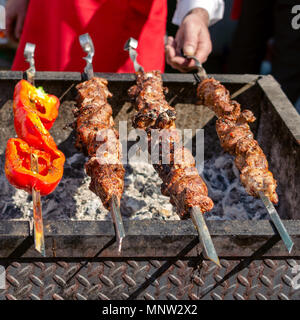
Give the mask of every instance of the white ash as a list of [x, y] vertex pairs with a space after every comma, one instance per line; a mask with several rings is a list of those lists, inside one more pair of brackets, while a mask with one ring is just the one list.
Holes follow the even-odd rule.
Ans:
[[260, 199], [254, 198], [247, 193], [240, 182], [239, 172], [234, 163], [234, 158], [228, 154], [222, 152], [222, 154], [205, 162], [202, 176], [208, 187], [208, 191], [209, 195], [214, 202], [214, 207], [211, 211], [206, 213], [207, 219], [214, 220], [244, 220], [251, 219], [255, 220], [262, 219], [268, 219], [267, 215], [267, 211]]
[[[53, 193], [42, 198], [43, 218], [50, 220], [61, 220], [65, 219], [80, 220], [110, 220], [111, 216], [103, 206], [99, 198], [88, 189], [90, 178], [84, 173], [84, 164], [87, 159], [80, 153], [75, 153], [67, 159], [65, 164], [64, 177]], [[267, 219], [267, 213], [260, 199], [255, 199], [247, 194], [239, 180], [239, 172], [235, 167], [231, 155], [223, 154], [205, 162], [202, 176], [207, 184], [210, 196], [216, 205], [211, 212], [206, 213], [206, 218], [212, 220], [257, 219]], [[180, 220], [175, 210], [169, 202], [169, 198], [162, 195], [160, 190], [161, 180], [150, 163], [135, 163], [131, 165], [126, 165], [125, 188], [121, 204], [121, 211], [124, 219], [147, 219]], [[1, 170], [0, 179], [1, 188], [0, 193], [0, 219], [12, 219], [25, 220], [32, 217], [32, 198], [24, 191], [12, 187], [5, 178], [4, 169], [4, 155], [1, 155], [0, 166]]]

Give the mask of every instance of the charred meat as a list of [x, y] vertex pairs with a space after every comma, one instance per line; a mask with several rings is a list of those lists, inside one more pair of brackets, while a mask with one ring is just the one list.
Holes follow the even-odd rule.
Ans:
[[[203, 213], [212, 209], [213, 205], [212, 200], [208, 197], [207, 188], [204, 182], [200, 176], [195, 166], [195, 161], [191, 153], [188, 149], [181, 146], [180, 141], [180, 137], [175, 125], [176, 114], [175, 109], [168, 104], [165, 98], [165, 94], [166, 90], [163, 88], [161, 75], [159, 71], [151, 72], [137, 72], [137, 83], [129, 89], [129, 95], [133, 100], [137, 111], [133, 119], [133, 126], [147, 131], [148, 135], [148, 139], [149, 152], [158, 151], [159, 157], [158, 163], [152, 164], [163, 182], [161, 188], [163, 194], [170, 197], [170, 202], [176, 207], [177, 211], [181, 218], [188, 218], [191, 207], [198, 206]], [[157, 142], [153, 143], [151, 135], [151, 129], [158, 129], [160, 132], [160, 138]], [[169, 149], [169, 160], [164, 162], [162, 150], [165, 144]]]
[[91, 178], [90, 188], [95, 194], [99, 196], [104, 206], [108, 209], [110, 208], [110, 200], [112, 195], [116, 195], [120, 202], [124, 187], [124, 175], [125, 171], [121, 161], [121, 149], [118, 132], [114, 128], [114, 122], [112, 116], [112, 109], [107, 100], [111, 95], [107, 87], [107, 80], [95, 77], [76, 86], [78, 92], [77, 101], [77, 106], [74, 112], [76, 118], [75, 125], [77, 137], [75, 146], [89, 156], [89, 159], [85, 165], [86, 172]]
[[214, 111], [218, 119], [216, 123], [216, 130], [222, 147], [226, 151], [235, 156], [235, 163], [240, 172], [240, 179], [247, 192], [252, 196], [259, 197], [259, 191], [262, 191], [275, 205], [278, 201], [278, 196], [276, 192], [277, 183], [272, 174], [268, 169], [268, 162], [263, 152], [258, 143], [254, 138], [248, 123], [254, 122], [255, 118], [253, 114], [250, 110], [241, 111], [240, 105], [235, 101], [231, 100], [228, 90], [217, 80], [212, 78], [203, 80], [198, 86], [197, 91], [197, 95], [199, 99], [199, 103], [204, 105]]

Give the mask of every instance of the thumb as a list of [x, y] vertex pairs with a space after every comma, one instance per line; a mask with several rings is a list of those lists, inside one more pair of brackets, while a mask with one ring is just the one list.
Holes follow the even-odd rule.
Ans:
[[183, 42], [182, 46], [183, 52], [185, 55], [194, 55], [196, 51], [198, 42], [198, 33], [196, 32], [194, 32], [198, 29], [193, 27], [195, 26], [191, 23], [186, 23], [184, 28], [183, 31]]

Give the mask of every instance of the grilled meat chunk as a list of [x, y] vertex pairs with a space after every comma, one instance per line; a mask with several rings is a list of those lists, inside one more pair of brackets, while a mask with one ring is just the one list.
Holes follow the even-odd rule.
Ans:
[[259, 197], [259, 191], [262, 191], [275, 205], [278, 201], [278, 196], [276, 192], [277, 183], [272, 174], [268, 169], [268, 163], [266, 157], [263, 152], [258, 143], [255, 139], [248, 123], [256, 121], [253, 113], [249, 110], [241, 111], [240, 105], [236, 102], [230, 99], [230, 95], [227, 89], [218, 81], [214, 79], [205, 79], [198, 85], [197, 92], [199, 102], [214, 111], [218, 119], [216, 122], [216, 130], [222, 147], [226, 151], [235, 156], [235, 164], [240, 172], [240, 179], [246, 190], [251, 196]]
[[167, 104], [164, 93], [167, 91], [163, 88], [161, 75], [159, 71], [154, 71], [145, 73], [139, 72], [137, 74], [137, 84], [130, 88], [128, 92], [129, 95], [135, 103], [135, 106], [138, 112], [135, 115], [133, 119], [133, 127], [148, 130], [152, 128], [163, 129], [174, 128], [175, 126], [174, 122], [176, 118], [176, 110]]
[[95, 194], [99, 196], [104, 206], [109, 209], [110, 207], [110, 199], [114, 193], [120, 201], [124, 187], [124, 177], [125, 171], [121, 161], [121, 147], [118, 139], [119, 137], [118, 132], [113, 128], [114, 124], [112, 116], [112, 108], [106, 99], [112, 96], [107, 87], [107, 80], [95, 77], [87, 81], [83, 82], [76, 86], [78, 92], [76, 109], [74, 111], [74, 116], [76, 117], [75, 126], [77, 137], [75, 146], [89, 156], [89, 160], [85, 165], [86, 172], [91, 178], [90, 188]]
[[[212, 209], [213, 205], [212, 200], [208, 197], [207, 188], [203, 180], [199, 175], [195, 165], [195, 161], [190, 151], [181, 145], [181, 139], [175, 125], [176, 114], [175, 109], [169, 106], [165, 98], [165, 90], [162, 85], [162, 79], [159, 71], [151, 72], [137, 72], [137, 84], [133, 86], [129, 89], [129, 94], [134, 102], [137, 111], [133, 119], [133, 127], [147, 130], [149, 141], [148, 139], [149, 152], [158, 154], [158, 163], [152, 164], [163, 182], [161, 188], [163, 194], [170, 197], [170, 202], [176, 207], [178, 215], [182, 218], [188, 218], [191, 207], [198, 206], [203, 213]], [[154, 141], [152, 128], [159, 130], [159, 139]], [[164, 150], [168, 151], [169, 159], [164, 158], [165, 154]]]

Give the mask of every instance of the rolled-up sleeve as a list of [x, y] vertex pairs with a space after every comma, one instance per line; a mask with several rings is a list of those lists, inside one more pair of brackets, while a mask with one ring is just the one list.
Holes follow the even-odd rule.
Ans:
[[195, 8], [202, 8], [207, 10], [209, 17], [209, 25], [212, 25], [218, 21], [222, 19], [224, 12], [224, 1], [222, 0], [178, 0], [177, 3], [176, 11], [175, 12], [172, 20], [173, 24], [180, 25], [183, 19], [189, 11], [190, 11]]

